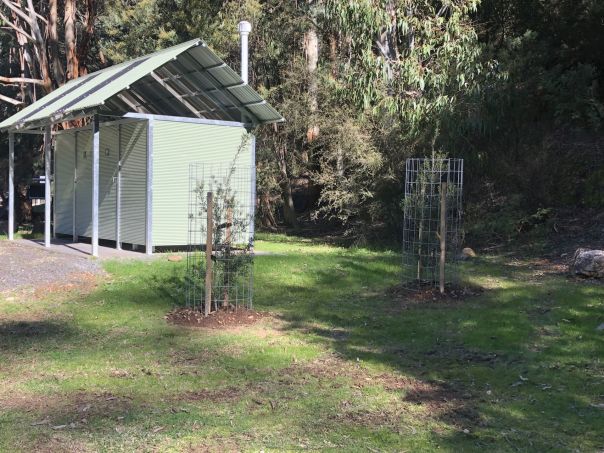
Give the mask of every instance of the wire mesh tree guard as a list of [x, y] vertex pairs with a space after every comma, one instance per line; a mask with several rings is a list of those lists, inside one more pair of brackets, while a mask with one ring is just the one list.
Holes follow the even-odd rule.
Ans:
[[186, 307], [200, 310], [206, 315], [219, 309], [252, 308], [253, 294], [253, 242], [255, 198], [252, 185], [252, 173], [254, 169], [249, 166], [212, 165], [200, 163], [191, 163], [189, 170], [189, 219], [186, 282]]
[[463, 172], [463, 159], [434, 157], [432, 158], [409, 158], [406, 162], [406, 171], [404, 209], [402, 269], [404, 286], [414, 288], [425, 286], [438, 286], [443, 293], [445, 284], [456, 279], [456, 265], [461, 247]]

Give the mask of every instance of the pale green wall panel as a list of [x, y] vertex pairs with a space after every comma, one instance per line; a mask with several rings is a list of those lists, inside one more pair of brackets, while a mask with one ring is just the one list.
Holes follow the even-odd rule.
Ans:
[[121, 145], [122, 152], [121, 193], [121, 206], [120, 233], [122, 242], [141, 245], [145, 244], [146, 196], [147, 138], [147, 121], [122, 124]]
[[[55, 200], [57, 223], [57, 234], [72, 234], [73, 200], [73, 176], [76, 163], [75, 151], [77, 133], [77, 182], [75, 191], [76, 203], [76, 231], [79, 236], [91, 237], [92, 167], [92, 134], [90, 130], [73, 130], [56, 135], [56, 191]], [[121, 124], [122, 132], [121, 142], [123, 163], [122, 172], [122, 203], [121, 242], [145, 245], [146, 180], [147, 133], [146, 120]], [[117, 193], [117, 179], [119, 155], [119, 125], [101, 125], [99, 157], [99, 238], [105, 240], [116, 240]]]
[[73, 231], [73, 214], [74, 178], [75, 156], [75, 134], [61, 134], [56, 137], [55, 146], [55, 191], [54, 206], [56, 219], [55, 228], [56, 233], [61, 234], [72, 235]]
[[[153, 203], [153, 243], [157, 246], [173, 246], [188, 244], [189, 173], [190, 163], [201, 163], [205, 173], [211, 168], [223, 167], [218, 173], [223, 177], [230, 168], [235, 167], [234, 177], [240, 186], [243, 180], [245, 196], [237, 202], [243, 210], [251, 205], [249, 185], [251, 169], [252, 141], [243, 127], [225, 126], [154, 120]], [[91, 237], [92, 161], [92, 135], [90, 130], [77, 131], [77, 151], [75, 147], [75, 131], [57, 135], [56, 148], [56, 195], [57, 233], [72, 234], [73, 196], [73, 176], [77, 153], [76, 218], [76, 229], [79, 236]], [[145, 245], [147, 143], [147, 121], [125, 123], [121, 125], [122, 180], [121, 221], [121, 242]], [[120, 146], [118, 125], [101, 126], [99, 188], [99, 239], [116, 240], [117, 183], [117, 172]]]
[[92, 132], [89, 130], [75, 132], [77, 135], [77, 173], [76, 196], [76, 231], [79, 236], [91, 237], [91, 218], [92, 212], [91, 208], [92, 198]]
[[[247, 139], [245, 149], [240, 150], [247, 130], [241, 127], [200, 124], [170, 121], [155, 121], [154, 123], [153, 138], [153, 225], [153, 245], [158, 246], [171, 246], [186, 245], [188, 241], [189, 168], [191, 163], [199, 162], [209, 166], [223, 165], [225, 169], [235, 165], [239, 172], [251, 172], [251, 138]], [[245, 200], [246, 206], [250, 202]]]
[[99, 238], [107, 240], [116, 240], [116, 227], [117, 193], [116, 186], [118, 167], [118, 125], [111, 125], [109, 126], [101, 126], [100, 142], [99, 171]]

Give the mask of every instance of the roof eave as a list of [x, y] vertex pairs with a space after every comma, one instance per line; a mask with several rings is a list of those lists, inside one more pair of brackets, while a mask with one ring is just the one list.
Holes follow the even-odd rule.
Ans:
[[14, 124], [0, 128], [0, 131], [12, 133], [23, 133], [30, 130], [73, 120], [91, 116], [97, 113], [102, 104], [82, 110], [64, 112], [60, 115], [56, 115], [32, 121], [18, 122]]

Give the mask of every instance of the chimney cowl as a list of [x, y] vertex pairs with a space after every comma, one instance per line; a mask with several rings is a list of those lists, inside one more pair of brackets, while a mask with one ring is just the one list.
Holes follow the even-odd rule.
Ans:
[[238, 30], [240, 35], [241, 47], [241, 78], [244, 83], [248, 84], [248, 61], [249, 57], [248, 40], [249, 35], [252, 29], [251, 23], [247, 21], [241, 21], [238, 25]]
[[238, 30], [240, 34], [248, 34], [251, 32], [252, 28], [252, 26], [250, 22], [246, 21], [240, 21], [238, 25]]

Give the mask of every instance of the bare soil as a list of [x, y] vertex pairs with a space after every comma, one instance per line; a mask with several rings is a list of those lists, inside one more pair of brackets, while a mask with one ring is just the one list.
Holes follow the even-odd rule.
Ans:
[[415, 284], [404, 285], [398, 284], [385, 291], [392, 301], [394, 310], [404, 310], [418, 306], [440, 308], [444, 305], [455, 307], [459, 306], [460, 303], [484, 293], [484, 288], [477, 286], [461, 286], [449, 284], [446, 286], [445, 293], [441, 294], [438, 288], [429, 285]]
[[427, 414], [445, 419], [460, 428], [467, 426], [472, 422], [477, 422], [481, 423], [472, 407], [472, 395], [461, 391], [446, 383], [421, 379], [396, 373], [383, 373], [378, 375], [368, 372], [365, 368], [334, 355], [320, 357], [312, 362], [301, 364], [295, 364], [284, 370], [280, 384], [298, 385], [300, 380], [305, 381], [310, 377], [329, 382], [334, 389], [343, 385], [337, 378], [344, 378], [352, 380], [352, 387], [359, 389], [372, 386], [380, 386], [389, 391], [401, 395], [401, 401], [408, 404], [398, 405], [394, 408], [383, 408], [377, 411], [367, 412], [359, 412], [354, 410], [354, 405], [348, 405], [345, 400], [336, 417], [352, 423], [364, 424], [377, 422], [396, 426], [402, 412], [412, 411], [416, 417], [420, 416], [411, 406], [420, 406], [427, 409]]
[[169, 323], [178, 325], [212, 329], [221, 329], [253, 325], [262, 319], [270, 317], [270, 313], [264, 313], [244, 308], [230, 309], [223, 309], [213, 312], [207, 317], [199, 310], [187, 308], [177, 308], [168, 313], [165, 318]]
[[94, 280], [95, 276], [103, 273], [101, 266], [96, 262], [85, 258], [53, 252], [35, 247], [6, 241], [0, 241], [0, 293], [5, 293], [24, 288], [32, 288], [37, 292], [48, 293], [77, 286], [90, 286]]
[[189, 392], [184, 395], [182, 399], [189, 402], [192, 401], [196, 401], [200, 400], [213, 402], [215, 403], [240, 400], [244, 392], [241, 388], [232, 386], [219, 389], [204, 389], [193, 392]]

